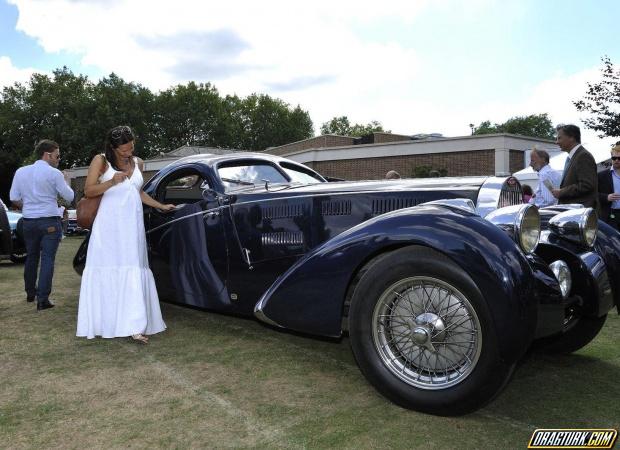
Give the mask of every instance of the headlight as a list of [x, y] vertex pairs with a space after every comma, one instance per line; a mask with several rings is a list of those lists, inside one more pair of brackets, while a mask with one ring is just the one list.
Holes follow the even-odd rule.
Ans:
[[540, 234], [540, 218], [538, 210], [535, 206], [527, 204], [522, 204], [498, 209], [488, 214], [485, 218], [505, 231], [510, 235], [525, 253], [531, 253], [535, 250], [539, 240]]
[[593, 246], [596, 239], [596, 235], [598, 230], [598, 218], [594, 208], [582, 208], [565, 211], [556, 215], [549, 220], [549, 227], [551, 231], [560, 236], [567, 239], [589, 247]]
[[569, 294], [571, 289], [572, 283], [572, 279], [569, 267], [563, 260], [558, 260], [549, 265], [549, 266], [559, 283], [563, 297], [566, 298]]

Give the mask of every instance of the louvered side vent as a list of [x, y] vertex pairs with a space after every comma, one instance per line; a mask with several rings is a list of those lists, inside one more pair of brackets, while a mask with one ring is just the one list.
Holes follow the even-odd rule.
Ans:
[[262, 215], [264, 219], [277, 219], [298, 217], [302, 215], [302, 204], [295, 204], [291, 205], [286, 205], [266, 206], [262, 208]]
[[283, 245], [303, 245], [303, 232], [273, 232], [271, 233], [264, 233], [262, 236], [262, 246]]
[[321, 211], [323, 216], [330, 216], [351, 215], [351, 200], [341, 200], [339, 201], [331, 201], [325, 202], [321, 204]]
[[415, 198], [386, 198], [382, 199], [373, 200], [372, 205], [372, 215], [378, 215], [383, 214], [387, 212], [410, 207], [415, 206], [419, 204], [419, 200]]
[[509, 206], [518, 205], [523, 203], [523, 194], [520, 186], [516, 184], [512, 185], [505, 183], [503, 184], [498, 203], [498, 208]]

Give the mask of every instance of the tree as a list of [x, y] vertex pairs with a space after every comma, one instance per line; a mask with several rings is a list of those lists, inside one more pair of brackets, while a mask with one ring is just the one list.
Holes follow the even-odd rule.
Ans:
[[583, 99], [573, 102], [578, 111], [592, 114], [594, 117], [583, 120], [586, 127], [599, 132], [599, 137], [615, 137], [620, 136], [620, 69], [614, 71], [614, 67], [609, 57], [602, 58], [603, 66], [601, 69], [602, 77], [602, 81], [594, 84], [588, 83], [588, 88]]
[[44, 137], [60, 143], [62, 157], [61, 168], [88, 165], [94, 153], [103, 152], [104, 136], [109, 129], [118, 125], [130, 125], [136, 134], [135, 153], [144, 158], [175, 149], [183, 144], [254, 150], [260, 150], [308, 138], [313, 135], [313, 124], [308, 113], [299, 106], [292, 107], [281, 100], [264, 95], [253, 94], [245, 98], [234, 96], [221, 97], [216, 88], [209, 83], [190, 83], [175, 86], [156, 94], [139, 84], [125, 81], [113, 73], [94, 84], [85, 76], [73, 74], [68, 68], [55, 69], [52, 75], [33, 74], [27, 83], [19, 83], [3, 88], [0, 94], [0, 194], [5, 200], [16, 168], [31, 160], [35, 143]]
[[224, 101], [229, 119], [227, 124], [232, 147], [257, 151], [308, 138], [313, 135], [313, 124], [308, 112], [302, 110], [300, 106], [293, 108], [281, 100], [262, 94], [253, 94], [243, 99], [236, 96], [227, 96]]
[[478, 135], [500, 133], [507, 133], [553, 140], [555, 136], [555, 129], [551, 121], [546, 113], [537, 115], [536, 114], [525, 116], [517, 116], [509, 119], [505, 122], [501, 124], [496, 123], [492, 126], [490, 121], [483, 121], [479, 126], [474, 129], [474, 135]]
[[321, 127], [321, 134], [334, 134], [338, 135], [359, 137], [376, 132], [385, 132], [390, 133], [390, 131], [385, 131], [382, 126], [378, 121], [372, 121], [366, 125], [358, 124], [351, 125], [347, 116], [341, 116], [339, 117], [335, 117], [328, 122], [323, 123]]
[[184, 145], [220, 147], [228, 144], [223, 128], [224, 114], [221, 98], [216, 88], [209, 83], [198, 83], [190, 82], [186, 85], [178, 85], [161, 92], [155, 100], [155, 108], [154, 121], [152, 125], [154, 141], [152, 145], [153, 150], [166, 152]]

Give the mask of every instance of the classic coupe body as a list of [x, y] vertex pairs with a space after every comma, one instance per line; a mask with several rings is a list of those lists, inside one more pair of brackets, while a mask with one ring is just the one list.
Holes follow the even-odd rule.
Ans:
[[[620, 234], [596, 219], [595, 211], [575, 205], [544, 209], [522, 204], [522, 191], [516, 179], [470, 177], [348, 182], [328, 182], [319, 174], [293, 161], [265, 154], [237, 153], [226, 155], [200, 155], [184, 158], [159, 171], [145, 186], [145, 192], [164, 203], [174, 203], [178, 208], [169, 214], [145, 207], [145, 225], [151, 266], [161, 299], [199, 308], [256, 317], [269, 325], [305, 333], [338, 338], [347, 332], [358, 365], [371, 384], [398, 405], [434, 414], [455, 415], [478, 409], [502, 389], [517, 362], [534, 342], [552, 352], [573, 352], [590, 342], [603, 326], [608, 312], [620, 304]], [[80, 273], [86, 257], [86, 242], [73, 260]]]

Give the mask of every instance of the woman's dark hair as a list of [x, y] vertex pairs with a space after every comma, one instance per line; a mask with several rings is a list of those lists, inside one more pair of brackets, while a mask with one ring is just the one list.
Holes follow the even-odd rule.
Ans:
[[105, 157], [115, 170], [119, 171], [120, 170], [117, 165], [116, 156], [113, 150], [124, 144], [134, 141], [135, 137], [130, 127], [126, 126], [117, 126], [107, 132], [104, 146], [105, 150]]
[[60, 147], [57, 142], [47, 139], [43, 139], [38, 142], [35, 146], [35, 153], [38, 159], [42, 158], [44, 153], [49, 152], [53, 152]]
[[530, 195], [530, 197], [533, 193], [532, 187], [530, 185], [524, 184], [522, 186], [522, 191], [524, 195]]

